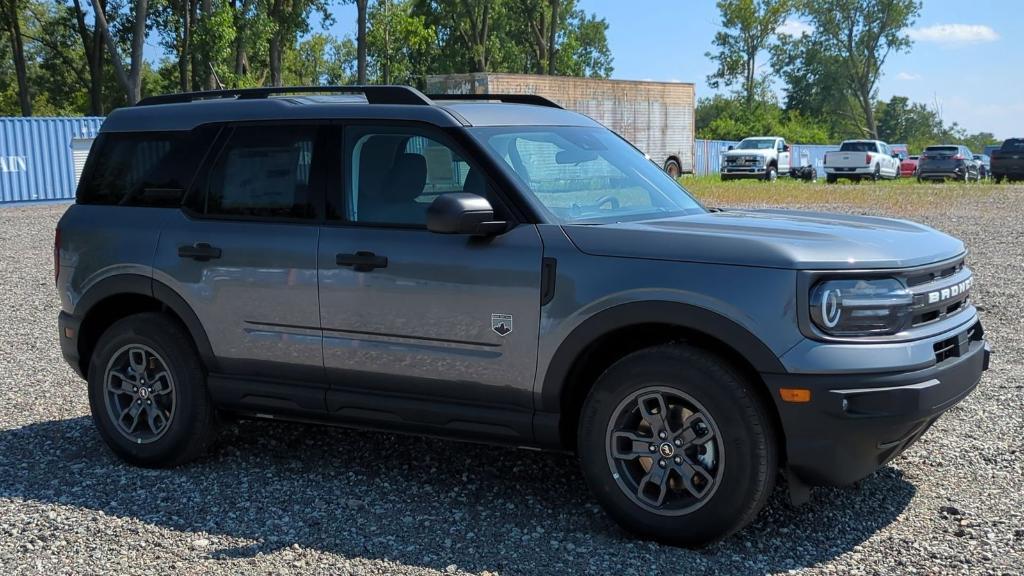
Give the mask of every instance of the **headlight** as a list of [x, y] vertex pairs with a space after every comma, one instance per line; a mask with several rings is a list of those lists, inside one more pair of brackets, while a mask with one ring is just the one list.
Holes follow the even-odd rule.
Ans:
[[894, 334], [902, 330], [910, 317], [913, 295], [901, 282], [891, 278], [878, 279], [848, 279], [823, 281], [812, 288], [810, 296], [810, 316], [815, 325], [826, 334], [833, 336], [861, 336]]

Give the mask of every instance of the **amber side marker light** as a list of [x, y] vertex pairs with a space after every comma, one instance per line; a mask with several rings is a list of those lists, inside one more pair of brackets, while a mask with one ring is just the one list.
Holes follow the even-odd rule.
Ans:
[[811, 399], [811, 392], [809, 389], [793, 388], [780, 388], [779, 393], [782, 400], [789, 403], [808, 403]]

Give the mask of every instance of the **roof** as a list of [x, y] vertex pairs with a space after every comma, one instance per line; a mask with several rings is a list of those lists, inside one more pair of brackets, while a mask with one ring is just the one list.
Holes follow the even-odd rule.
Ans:
[[135, 106], [115, 109], [103, 124], [101, 132], [165, 131], [188, 130], [203, 124], [217, 122], [338, 120], [343, 119], [420, 121], [443, 127], [521, 125], [549, 125], [600, 126], [597, 122], [583, 115], [563, 109], [543, 98], [530, 95], [439, 95], [432, 99], [412, 88], [385, 86], [353, 87], [305, 87], [246, 89], [164, 95], [145, 99]]

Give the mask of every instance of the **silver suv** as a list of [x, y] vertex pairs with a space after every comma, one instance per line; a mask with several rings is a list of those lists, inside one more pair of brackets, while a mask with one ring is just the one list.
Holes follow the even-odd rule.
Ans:
[[60, 303], [59, 338], [65, 359], [86, 379], [95, 427], [118, 457], [141, 466], [174, 466], [200, 456], [212, 438], [217, 414], [365, 427], [575, 453], [595, 497], [619, 523], [643, 537], [695, 546], [721, 538], [748, 524], [766, 503], [781, 469], [795, 499], [805, 498], [807, 484], [848, 484], [866, 476], [907, 448], [978, 383], [990, 357], [971, 295], [972, 277], [961, 241], [915, 223], [877, 218], [766, 210], [707, 209], [631, 145], [594, 121], [533, 96], [426, 96], [409, 87], [374, 87], [259, 89], [162, 96], [111, 113], [91, 151], [74, 203], [59, 222], [54, 251]]

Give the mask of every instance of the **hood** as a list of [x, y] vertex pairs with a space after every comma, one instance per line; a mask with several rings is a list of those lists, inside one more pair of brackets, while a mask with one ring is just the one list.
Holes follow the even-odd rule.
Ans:
[[926, 226], [908, 221], [874, 217], [778, 210], [729, 210], [674, 218], [598, 225], [568, 225], [562, 227], [568, 236], [582, 252], [594, 255], [792, 269], [880, 269], [909, 267], [933, 263], [961, 255], [966, 249], [961, 241]]

